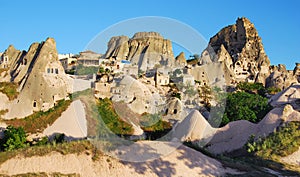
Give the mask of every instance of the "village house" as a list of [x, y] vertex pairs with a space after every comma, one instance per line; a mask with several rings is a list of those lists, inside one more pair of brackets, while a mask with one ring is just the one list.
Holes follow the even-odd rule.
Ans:
[[69, 57], [60, 59], [59, 60], [61, 63], [65, 71], [68, 70], [72, 69], [73, 66], [77, 63], [77, 59], [72, 57]]
[[0, 68], [8, 68], [9, 66], [10, 61], [8, 56], [4, 54], [1, 54], [0, 59]]
[[85, 52], [80, 52], [80, 54], [77, 60], [78, 64], [80, 64], [84, 66], [99, 66], [101, 64], [101, 60], [100, 59], [102, 56], [102, 54], [99, 54], [92, 51], [83, 51]]
[[164, 68], [158, 68], [156, 71], [155, 80], [156, 86], [165, 86], [169, 84], [170, 77], [168, 72], [169, 71]]

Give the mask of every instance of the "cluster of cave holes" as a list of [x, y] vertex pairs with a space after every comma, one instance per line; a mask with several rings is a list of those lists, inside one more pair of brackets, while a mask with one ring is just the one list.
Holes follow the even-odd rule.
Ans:
[[[173, 114], [177, 114], [178, 110], [176, 109], [174, 109], [173, 112]], [[165, 112], [167, 115], [169, 113], [169, 109], [167, 108]]]
[[53, 74], [58, 74], [59, 73], [58, 68], [47, 68], [47, 73], [50, 74], [50, 73]]

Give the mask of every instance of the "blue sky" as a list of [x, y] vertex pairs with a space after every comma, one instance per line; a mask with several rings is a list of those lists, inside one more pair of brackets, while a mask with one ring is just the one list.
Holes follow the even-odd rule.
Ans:
[[97, 1], [61, 0], [43, 1], [39, 0], [23, 1], [6, 0], [1, 2], [0, 9], [0, 51], [4, 51], [12, 43], [16, 48], [20, 49], [27, 50], [31, 43], [36, 41], [40, 42], [48, 37], [55, 37], [59, 53], [77, 53], [85, 49], [87, 45], [97, 34], [118, 22], [133, 18], [144, 16], [159, 16], [174, 19], [184, 23], [193, 28], [204, 37], [207, 41], [222, 28], [230, 24], [234, 24], [237, 17], [245, 16], [255, 25], [262, 39], [266, 52], [270, 59], [272, 64], [285, 63], [288, 69], [294, 69], [294, 62], [300, 62], [300, 10], [300, 1], [248, 1], [243, 2], [235, 1], [175, 1], [160, 1], [156, 0], [148, 1], [137, 0], [125, 1]]

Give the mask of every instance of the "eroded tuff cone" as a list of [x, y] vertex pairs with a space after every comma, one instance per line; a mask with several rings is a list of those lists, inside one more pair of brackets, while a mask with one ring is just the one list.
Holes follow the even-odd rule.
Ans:
[[119, 36], [111, 38], [108, 44], [108, 48], [105, 57], [110, 59], [123, 60], [128, 60], [134, 65], [138, 65], [140, 70], [146, 71], [148, 68], [152, 68], [156, 65], [165, 65], [172, 66], [174, 63], [174, 58], [171, 41], [162, 37], [159, 33], [155, 32], [138, 32], [130, 39], [125, 36]]
[[298, 83], [299, 81], [300, 71], [299, 73], [300, 68], [296, 62], [296, 66], [294, 70], [295, 71], [287, 70], [285, 66], [286, 65], [280, 64], [277, 66], [271, 66], [270, 69], [271, 74], [270, 75], [266, 80], [266, 86], [269, 87], [274, 87], [283, 90], [289, 87], [291, 84]]
[[181, 52], [175, 59], [177, 63], [183, 66], [185, 66], [187, 63], [186, 58], [184, 52]]
[[18, 59], [22, 56], [24, 51], [22, 52], [18, 50], [15, 49], [13, 45], [10, 45], [5, 51], [3, 54], [3, 59], [0, 64], [0, 68], [9, 68], [7, 69], [11, 68], [12, 65], [15, 64]]
[[48, 38], [45, 42], [32, 44], [24, 57], [20, 57], [10, 68], [14, 68], [11, 73], [11, 81], [15, 82], [19, 84], [19, 95], [17, 99], [13, 100], [10, 106], [9, 112], [4, 116], [5, 118], [24, 117], [33, 113], [33, 111], [47, 110], [52, 107], [59, 100], [63, 99], [67, 96], [68, 92], [68, 79], [61, 64], [58, 59], [58, 56], [56, 48], [56, 44], [53, 38]]
[[[210, 40], [209, 45], [213, 48], [215, 53], [217, 54], [217, 61], [224, 61], [228, 67], [232, 69], [235, 76], [237, 82], [242, 81], [255, 81], [265, 83], [265, 79], [269, 76], [269, 68], [270, 62], [265, 52], [260, 38], [254, 26], [248, 19], [243, 17], [237, 19], [236, 24], [228, 26], [224, 28], [214, 36]], [[216, 61], [216, 59], [212, 60]]]

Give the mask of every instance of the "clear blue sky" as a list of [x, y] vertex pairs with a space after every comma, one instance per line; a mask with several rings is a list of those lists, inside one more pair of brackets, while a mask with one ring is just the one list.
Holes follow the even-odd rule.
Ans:
[[248, 18], [253, 22], [259, 33], [262, 39], [266, 52], [270, 59], [272, 64], [284, 63], [290, 69], [294, 69], [294, 62], [300, 62], [300, 9], [300, 1], [247, 1], [243, 2], [237, 1], [179, 1], [137, 0], [117, 1], [113, 0], [105, 1], [53, 0], [49, 1], [35, 0], [21, 1], [11, 0], [1, 1], [0, 8], [0, 51], [4, 51], [9, 44], [13, 44], [16, 48], [27, 50], [32, 42], [45, 40], [48, 37], [55, 37], [59, 53], [77, 53], [83, 50], [92, 38], [102, 31], [118, 22], [128, 19], [144, 16], [160, 16], [175, 19], [189, 25], [203, 35], [207, 41], [222, 28], [226, 26], [235, 23], [236, 18], [244, 16]]

